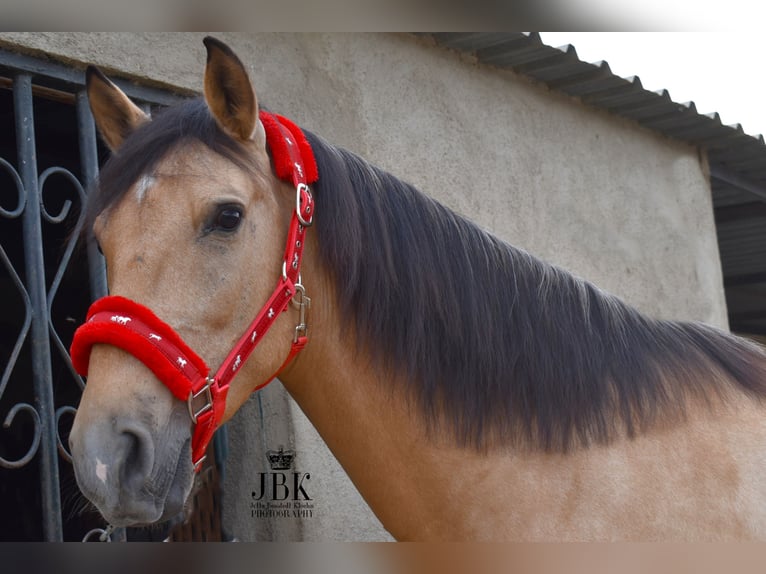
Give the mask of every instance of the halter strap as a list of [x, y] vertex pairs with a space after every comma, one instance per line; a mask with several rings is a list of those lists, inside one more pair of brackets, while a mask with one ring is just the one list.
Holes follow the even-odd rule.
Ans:
[[305, 241], [305, 229], [313, 223], [314, 203], [309, 185], [319, 178], [313, 153], [302, 131], [287, 118], [261, 110], [260, 118], [265, 130], [277, 176], [295, 185], [296, 201], [288, 232], [280, 279], [270, 297], [213, 375], [204, 360], [188, 346], [177, 332], [145, 306], [120, 296], [106, 296], [94, 302], [88, 312], [86, 323], [75, 332], [70, 352], [74, 369], [83, 376], [87, 375], [91, 348], [96, 343], [108, 344], [121, 348], [141, 360], [176, 397], [187, 402], [190, 416], [195, 426], [192, 438], [192, 460], [196, 471], [200, 469], [208, 445], [223, 416], [230, 383], [266, 333], [292, 302], [299, 308], [299, 321], [290, 351], [282, 366], [268, 379], [254, 388], [259, 391], [276, 377], [307, 344], [306, 308], [311, 304], [300, 281], [300, 269]]

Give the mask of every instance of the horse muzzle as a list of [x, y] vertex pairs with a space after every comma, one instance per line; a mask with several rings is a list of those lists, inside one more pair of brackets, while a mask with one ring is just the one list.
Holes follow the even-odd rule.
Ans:
[[76, 479], [80, 490], [97, 508], [108, 522], [115, 526], [126, 526], [158, 522], [172, 517], [181, 512], [192, 487], [194, 474], [191, 462], [188, 423], [183, 408], [172, 414], [173, 423], [158, 431], [139, 419], [124, 417], [102, 417], [93, 423], [78, 425], [76, 419], [69, 439]]

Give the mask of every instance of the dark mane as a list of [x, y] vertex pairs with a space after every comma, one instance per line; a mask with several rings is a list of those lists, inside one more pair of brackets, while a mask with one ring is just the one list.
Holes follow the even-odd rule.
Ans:
[[340, 313], [356, 331], [362, 346], [372, 355], [373, 367], [399, 373], [432, 426], [446, 426], [460, 443], [481, 448], [509, 441], [551, 451], [610, 441], [619, 431], [634, 435], [662, 417], [682, 416], [689, 395], [705, 399], [730, 384], [758, 397], [766, 395], [766, 354], [756, 345], [701, 323], [681, 323], [651, 319], [595, 286], [502, 241], [422, 194], [417, 189], [307, 132], [318, 163], [320, 179], [316, 186], [316, 222], [320, 256], [334, 277]]

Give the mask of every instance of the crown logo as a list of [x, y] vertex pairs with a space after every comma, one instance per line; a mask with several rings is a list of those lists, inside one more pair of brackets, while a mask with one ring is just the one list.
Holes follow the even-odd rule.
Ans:
[[280, 445], [279, 451], [269, 450], [266, 452], [272, 470], [287, 470], [291, 468], [295, 454], [294, 450], [289, 450], [285, 451], [283, 447]]

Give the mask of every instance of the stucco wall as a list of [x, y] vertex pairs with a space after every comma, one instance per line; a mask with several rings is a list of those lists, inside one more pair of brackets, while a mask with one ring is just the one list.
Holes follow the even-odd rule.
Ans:
[[[262, 102], [331, 141], [354, 150], [513, 243], [589, 279], [656, 317], [700, 320], [726, 327], [726, 313], [710, 195], [704, 164], [695, 149], [684, 146], [511, 74], [480, 66], [459, 55], [405, 35], [304, 35], [219, 33], [249, 66]], [[225, 483], [224, 524], [239, 539], [303, 539], [307, 540], [386, 539], [386, 535], [300, 411], [279, 386], [273, 386], [253, 397], [229, 426], [230, 452]], [[0, 33], [0, 40], [124, 72], [139, 79], [201, 90], [204, 51], [201, 34], [83, 34]], [[311, 473], [310, 490], [316, 511], [311, 518], [267, 521], [251, 517], [250, 498], [258, 472], [267, 470], [263, 451], [283, 445], [297, 449], [295, 469]]]

